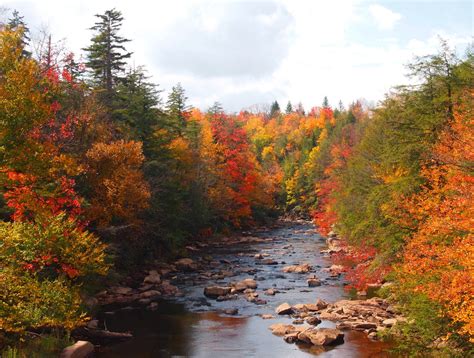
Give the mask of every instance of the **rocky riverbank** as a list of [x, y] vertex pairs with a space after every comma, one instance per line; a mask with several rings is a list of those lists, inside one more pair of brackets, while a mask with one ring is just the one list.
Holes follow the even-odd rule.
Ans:
[[[149, 324], [136, 322], [137, 325], [147, 324], [148, 329], [154, 330], [159, 320], [169, 320], [169, 303], [184, 306], [186, 312], [196, 312], [198, 319], [200, 312], [215, 312], [218, 316], [202, 315], [227, 322], [230, 316], [235, 323], [252, 318], [252, 327], [263, 340], [272, 340], [272, 335], [268, 330], [283, 337], [286, 342], [295, 342], [299, 353], [305, 354], [307, 347], [319, 345], [324, 350], [316, 352], [322, 354], [333, 346], [342, 352], [351, 352], [347, 356], [355, 355], [354, 339], [360, 340], [359, 331], [369, 336], [374, 343], [366, 342], [373, 350], [379, 352], [383, 346], [375, 342], [378, 332], [400, 318], [386, 301], [378, 299], [350, 301], [341, 299], [343, 283], [341, 267], [334, 266], [319, 251], [329, 249], [324, 239], [319, 237], [310, 223], [301, 222], [279, 222], [276, 227], [260, 229], [224, 239], [217, 242], [200, 242], [188, 247], [189, 256], [168, 264], [157, 264], [147, 269], [134, 282], [110, 287], [97, 295], [93, 300], [101, 308], [97, 319], [90, 322], [91, 329], [107, 329], [124, 333], [129, 331], [133, 337], [125, 342], [99, 348], [99, 352], [114, 352], [112, 356], [122, 357], [122, 351], [113, 347], [133, 347], [136, 351], [143, 348], [133, 345], [137, 336], [148, 335], [143, 329], [128, 322], [136, 316], [150, 320]], [[222, 350], [232, 346], [245, 355], [245, 341], [252, 338], [239, 335], [239, 328], [233, 328], [233, 341], [226, 340], [224, 336], [218, 340]], [[271, 342], [275, 350], [274, 356], [287, 355], [289, 349]], [[176, 355], [196, 355], [196, 352], [182, 351], [170, 348]], [[204, 330], [199, 339], [199, 346], [206, 347], [206, 341], [202, 336]], [[290, 350], [292, 356], [300, 356], [296, 351]], [[261, 348], [254, 346], [253, 351]], [[224, 335], [224, 326], [220, 331]]]

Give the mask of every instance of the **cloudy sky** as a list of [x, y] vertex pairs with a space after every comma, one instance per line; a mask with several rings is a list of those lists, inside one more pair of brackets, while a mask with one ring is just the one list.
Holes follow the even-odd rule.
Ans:
[[131, 65], [145, 65], [153, 79], [165, 92], [179, 81], [184, 86], [192, 105], [205, 109], [215, 101], [221, 102], [227, 110], [236, 111], [255, 104], [269, 103], [276, 99], [284, 107], [289, 99], [295, 103], [301, 101], [306, 108], [320, 104], [324, 96], [328, 96], [330, 103], [335, 105], [341, 100], [346, 104], [358, 98], [376, 102], [393, 86], [407, 82], [405, 64], [415, 56], [435, 53], [439, 44], [438, 36], [444, 37], [461, 55], [472, 40], [473, 32], [473, 2], [469, 0], [415, 1], [315, 0], [221, 1], [152, 0], [148, 1], [102, 0], [0, 0], [0, 7], [20, 10], [33, 33], [46, 26], [57, 40], [64, 38], [68, 47], [79, 56], [83, 47], [87, 46], [92, 33], [88, 29], [96, 21], [93, 15], [115, 7], [123, 13], [125, 20], [122, 30], [122, 35], [133, 40], [127, 47], [134, 53]]

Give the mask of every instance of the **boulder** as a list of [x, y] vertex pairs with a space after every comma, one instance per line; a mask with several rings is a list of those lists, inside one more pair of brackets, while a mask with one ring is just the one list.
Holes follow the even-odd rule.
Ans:
[[120, 295], [129, 295], [133, 294], [133, 289], [129, 287], [115, 286], [116, 287], [112, 287], [107, 291], [110, 293]]
[[239, 292], [244, 291], [247, 289], [256, 289], [257, 287], [258, 286], [256, 281], [252, 279], [248, 278], [238, 282], [234, 285], [234, 289]]
[[278, 291], [274, 289], [270, 289], [272, 288], [265, 290], [264, 293], [265, 295], [274, 296]]
[[313, 328], [308, 329], [303, 331], [298, 334], [298, 340], [315, 345], [320, 346], [324, 346], [342, 344], [344, 341], [344, 333], [337, 329], [325, 328], [321, 328], [317, 329]]
[[293, 313], [294, 311], [293, 307], [291, 306], [287, 303], [284, 303], [280, 305], [275, 309], [276, 313], [280, 315], [289, 314]]
[[211, 298], [216, 298], [220, 296], [225, 296], [230, 293], [232, 288], [230, 287], [213, 286], [209, 286], [204, 289], [204, 295]]
[[308, 287], [314, 287], [321, 286], [321, 281], [319, 279], [315, 278], [309, 278], [307, 281]]
[[377, 328], [377, 324], [370, 322], [355, 322], [351, 325], [353, 329], [363, 331], [367, 329], [375, 329]]
[[272, 325], [268, 328], [272, 331], [272, 333], [278, 336], [282, 336], [293, 333], [297, 332], [301, 332], [305, 330], [307, 328], [303, 327], [296, 327], [290, 324], [277, 323]]
[[298, 332], [294, 332], [292, 333], [291, 333], [284, 335], [283, 339], [288, 343], [293, 343], [297, 341], [298, 339]]
[[262, 314], [261, 317], [263, 319], [273, 319], [274, 317], [273, 315], [269, 314]]
[[312, 269], [311, 265], [310, 265], [307, 263], [304, 264], [287, 266], [282, 269], [283, 272], [288, 273], [307, 273], [311, 271]]
[[179, 291], [177, 287], [173, 285], [168, 281], [163, 281], [160, 286], [160, 290], [163, 295], [168, 296], [175, 296], [179, 294]]
[[146, 284], [156, 285], [161, 283], [161, 277], [156, 270], [150, 270], [148, 274], [144, 279], [143, 283]]
[[86, 341], [77, 341], [76, 343], [70, 346], [65, 348], [60, 355], [60, 358], [84, 358], [89, 357], [93, 354], [94, 350], [94, 346], [90, 342]]
[[382, 324], [387, 327], [391, 327], [397, 323], [397, 319], [395, 318], [391, 318], [383, 320]]
[[193, 271], [197, 270], [197, 265], [192, 259], [188, 258], [183, 258], [181, 259], [176, 261], [174, 264], [178, 270], [185, 271]]
[[323, 300], [321, 299], [317, 299], [315, 303], [317, 309], [315, 310], [321, 310], [327, 308], [328, 304]]
[[306, 322], [311, 325], [315, 326], [321, 323], [321, 321], [318, 317], [312, 316], [307, 318], [306, 317]]
[[156, 290], [148, 290], [150, 291], [146, 291], [139, 294], [140, 299], [148, 299], [152, 300], [157, 298], [161, 296], [161, 292], [160, 292]]

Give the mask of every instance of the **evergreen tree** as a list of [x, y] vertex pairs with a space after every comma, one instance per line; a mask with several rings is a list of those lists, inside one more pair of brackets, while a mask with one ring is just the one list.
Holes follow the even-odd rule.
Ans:
[[191, 108], [186, 104], [187, 98], [184, 89], [179, 82], [176, 86], [173, 86], [168, 98], [166, 105], [166, 111], [168, 115], [171, 129], [179, 135], [181, 135], [186, 125], [186, 118]]
[[146, 152], [148, 142], [158, 121], [159, 109], [157, 108], [161, 101], [156, 85], [148, 81], [149, 77], [147, 77], [144, 68], [141, 66], [130, 70], [116, 88], [116, 101], [114, 104], [113, 118], [122, 124], [127, 126], [127, 130], [131, 129], [135, 138], [144, 142], [144, 148]]
[[84, 49], [88, 54], [87, 65], [91, 70], [94, 83], [102, 94], [104, 104], [110, 108], [113, 100], [115, 87], [122, 79], [126, 63], [126, 59], [130, 58], [131, 53], [126, 50], [124, 43], [131, 41], [118, 35], [123, 19], [120, 11], [113, 9], [107, 11], [102, 15], [99, 14], [95, 15], [100, 20], [90, 29], [96, 32], [91, 40], [92, 44], [88, 47]]
[[292, 105], [290, 101], [288, 101], [288, 103], [286, 107], [286, 114], [289, 114], [293, 112], [293, 110]]
[[24, 49], [29, 45], [30, 40], [29, 35], [29, 29], [24, 21], [24, 16], [20, 16], [19, 12], [17, 10], [13, 10], [12, 17], [8, 20], [7, 27], [14, 31], [21, 31], [22, 33], [20, 40], [19, 46], [23, 47], [22, 54], [25, 57], [31, 57], [31, 52]]
[[323, 100], [322, 106], [324, 107], [322, 108], [328, 108], [330, 107], [329, 104], [327, 96], [325, 96]]
[[224, 111], [222, 106], [221, 103], [216, 101], [208, 110], [207, 113], [212, 115], [217, 114], [223, 113]]
[[279, 114], [280, 112], [280, 107], [277, 101], [275, 100], [272, 104], [270, 111], [270, 117], [272, 118]]
[[339, 111], [342, 112], [345, 110], [344, 106], [342, 101], [340, 99], [338, 106]]
[[296, 112], [300, 115], [305, 115], [305, 111], [302, 103], [300, 101], [297, 106]]

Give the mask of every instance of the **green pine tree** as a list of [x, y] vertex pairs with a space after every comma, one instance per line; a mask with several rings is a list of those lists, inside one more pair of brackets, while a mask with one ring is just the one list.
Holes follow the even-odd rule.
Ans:
[[286, 113], [289, 114], [293, 112], [293, 108], [291, 103], [289, 100], [288, 103], [286, 107]]
[[280, 107], [277, 101], [275, 100], [272, 104], [270, 111], [270, 117], [272, 118], [279, 114], [280, 112]]
[[161, 104], [160, 92], [155, 84], [149, 82], [149, 77], [147, 77], [145, 69], [142, 66], [129, 70], [124, 78], [116, 88], [116, 100], [114, 104], [113, 118], [122, 125], [126, 126], [126, 130], [131, 132], [134, 138], [143, 142], [145, 151], [148, 143], [158, 122], [160, 115], [159, 105]]
[[31, 57], [31, 52], [24, 49], [29, 45], [30, 40], [29, 33], [29, 29], [24, 21], [24, 16], [20, 16], [19, 12], [13, 9], [12, 16], [8, 21], [7, 26], [10, 30], [15, 31], [21, 31], [22, 33], [20, 40], [19, 46], [23, 47], [22, 54], [25, 57]]
[[186, 126], [186, 117], [190, 110], [190, 108], [186, 103], [188, 99], [185, 94], [184, 89], [179, 82], [177, 85], [173, 86], [168, 98], [166, 105], [166, 112], [169, 118], [169, 124], [172, 130], [180, 136]]
[[95, 31], [95, 35], [92, 37], [90, 46], [84, 49], [87, 53], [87, 66], [90, 68], [93, 82], [101, 95], [103, 103], [108, 107], [111, 108], [115, 93], [115, 88], [122, 79], [125, 70], [126, 60], [133, 54], [126, 50], [124, 43], [131, 41], [120, 36], [119, 32], [122, 25], [123, 19], [120, 11], [114, 9], [106, 11], [103, 15], [99, 14], [95, 15], [99, 20], [94, 26], [89, 29]]

